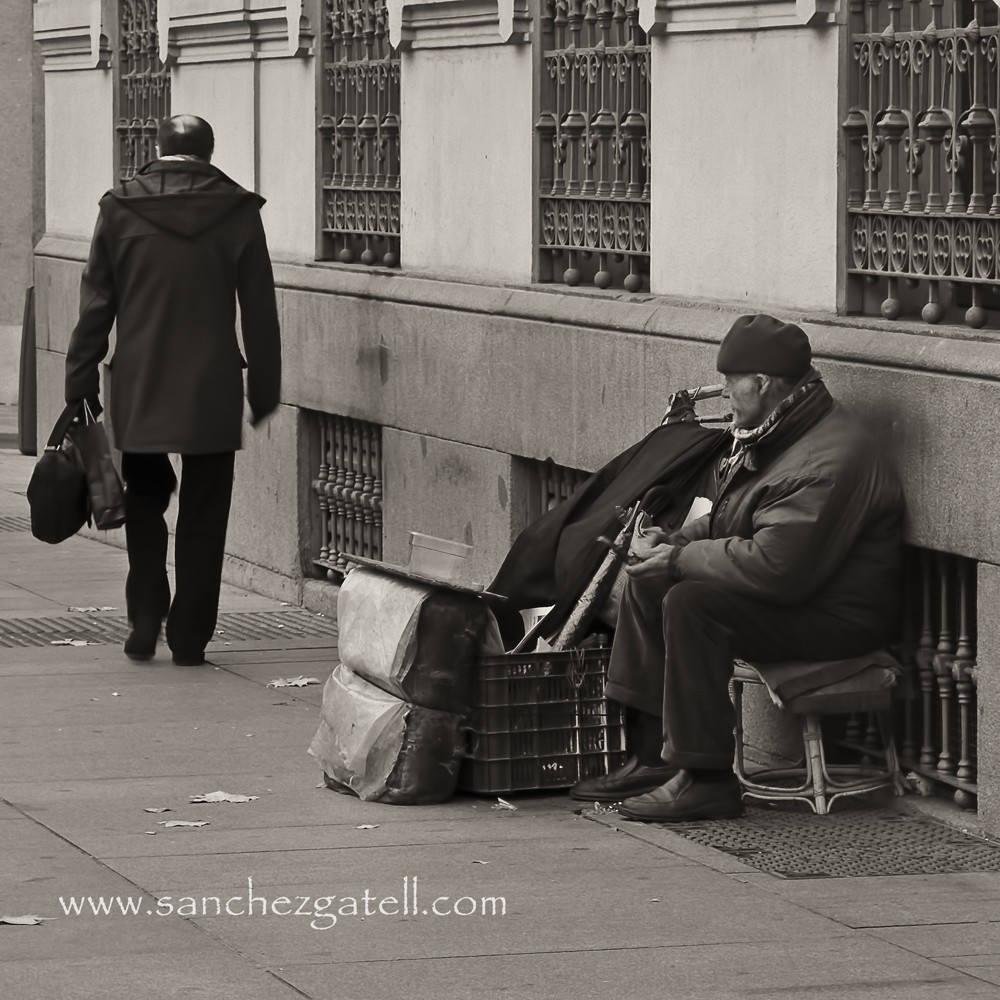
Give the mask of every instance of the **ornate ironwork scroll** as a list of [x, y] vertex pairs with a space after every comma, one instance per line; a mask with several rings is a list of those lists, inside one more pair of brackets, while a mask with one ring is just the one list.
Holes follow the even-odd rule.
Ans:
[[852, 311], [879, 312], [888, 319], [919, 313], [928, 324], [951, 318], [977, 328], [1000, 320], [1000, 104], [1000, 59], [998, 55], [998, 10], [993, 0], [850, 0], [853, 59], [850, 76], [850, 108], [843, 125], [849, 146], [848, 239], [849, 307]]
[[649, 264], [650, 200], [649, 118], [650, 100], [650, 49], [644, 32], [638, 26], [638, 0], [541, 0], [542, 61], [541, 113], [535, 127], [540, 141], [540, 242], [542, 280], [561, 280], [572, 286], [586, 279], [603, 289], [615, 285], [637, 292], [647, 282]]
[[170, 113], [170, 74], [160, 59], [157, 25], [157, 0], [118, 0], [118, 72], [117, 174], [120, 180], [130, 179], [140, 167], [156, 157], [155, 147], [158, 122]]
[[314, 414], [318, 432], [320, 462], [317, 477], [312, 484], [319, 506], [320, 548], [314, 561], [332, 580], [347, 568], [346, 555], [359, 555], [374, 559], [382, 559], [382, 455], [380, 426], [346, 417], [324, 414]]
[[360, 262], [394, 267], [400, 263], [400, 60], [389, 42], [387, 9], [383, 0], [324, 0], [324, 114], [320, 126], [322, 145], [322, 230], [324, 234], [323, 256], [347, 263]]

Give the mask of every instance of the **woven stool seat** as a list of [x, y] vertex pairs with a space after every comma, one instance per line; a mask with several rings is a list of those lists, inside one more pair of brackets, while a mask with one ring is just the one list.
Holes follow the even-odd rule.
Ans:
[[[902, 794], [903, 786], [891, 725], [891, 692], [902, 668], [889, 654], [881, 651], [863, 657], [826, 663], [753, 664], [736, 660], [731, 690], [736, 719], [735, 732], [736, 742], [735, 771], [743, 787], [744, 796], [770, 801], [792, 800], [805, 801], [818, 815], [825, 815], [834, 801], [842, 796], [857, 795], [889, 787]], [[776, 705], [802, 719], [804, 766], [760, 769], [748, 773], [744, 761], [742, 695], [745, 684], [764, 685]], [[848, 712], [866, 712], [876, 714], [885, 760], [885, 765], [827, 765], [822, 738], [821, 716]]]

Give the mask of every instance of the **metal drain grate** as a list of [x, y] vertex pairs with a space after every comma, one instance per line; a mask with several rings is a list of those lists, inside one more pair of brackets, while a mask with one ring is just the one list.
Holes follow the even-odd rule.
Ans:
[[[74, 639], [100, 644], [115, 644], [123, 642], [129, 631], [127, 620], [119, 615], [76, 614], [61, 616], [0, 619], [0, 646], [9, 648], [46, 646], [56, 641]], [[253, 641], [283, 638], [291, 640], [307, 638], [335, 639], [338, 633], [336, 623], [328, 618], [318, 616], [306, 611], [297, 609], [277, 612], [237, 612], [220, 614], [214, 643]]]
[[782, 809], [750, 808], [742, 819], [663, 825], [667, 829], [699, 844], [725, 852], [748, 865], [785, 878], [802, 879], [1000, 871], [1000, 848], [939, 824], [919, 818], [862, 808], [821, 817]]
[[31, 524], [29, 516], [15, 515], [0, 515], [0, 531], [26, 531], [30, 530]]

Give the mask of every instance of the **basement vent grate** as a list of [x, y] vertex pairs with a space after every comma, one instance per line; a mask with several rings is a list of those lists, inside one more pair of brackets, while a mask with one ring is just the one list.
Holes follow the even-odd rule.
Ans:
[[18, 515], [0, 515], [0, 532], [7, 531], [29, 531], [31, 526], [30, 517]]
[[1000, 848], [927, 819], [861, 807], [819, 818], [809, 813], [753, 807], [740, 819], [662, 825], [667, 829], [701, 845], [727, 853], [747, 865], [784, 878], [799, 879], [983, 872], [1000, 871]]
[[[57, 641], [74, 639], [99, 644], [115, 644], [123, 642], [129, 631], [127, 620], [119, 615], [90, 614], [16, 618], [0, 618], [0, 647], [12, 648], [45, 646]], [[216, 647], [227, 642], [255, 641], [277, 639], [295, 640], [313, 638], [334, 640], [338, 634], [336, 623], [330, 619], [299, 609], [278, 612], [236, 612], [220, 613], [213, 642]]]

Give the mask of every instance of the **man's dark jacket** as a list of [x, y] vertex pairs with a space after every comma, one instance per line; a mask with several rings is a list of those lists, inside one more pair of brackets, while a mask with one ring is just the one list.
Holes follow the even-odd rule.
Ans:
[[[280, 337], [272, 270], [260, 215], [263, 198], [240, 187], [214, 166], [199, 160], [157, 160], [101, 198], [89, 259], [82, 278], [80, 318], [70, 340], [66, 365], [66, 401], [71, 402], [99, 394], [98, 366], [107, 353], [110, 329], [117, 319], [116, 343], [111, 368], [110, 416], [116, 447], [127, 452], [205, 454], [239, 450], [243, 409], [243, 369], [247, 367], [247, 397], [255, 424], [278, 406], [281, 374]], [[241, 354], [236, 333], [236, 297], [239, 301], [246, 362]]]
[[674, 579], [716, 583], [744, 597], [787, 608], [807, 604], [843, 621], [845, 628], [887, 641], [895, 638], [900, 603], [904, 502], [901, 485], [871, 434], [820, 386], [792, 411], [757, 448], [755, 470], [740, 467], [718, 484], [713, 511], [673, 535], [670, 541], [682, 547], [675, 550]]

